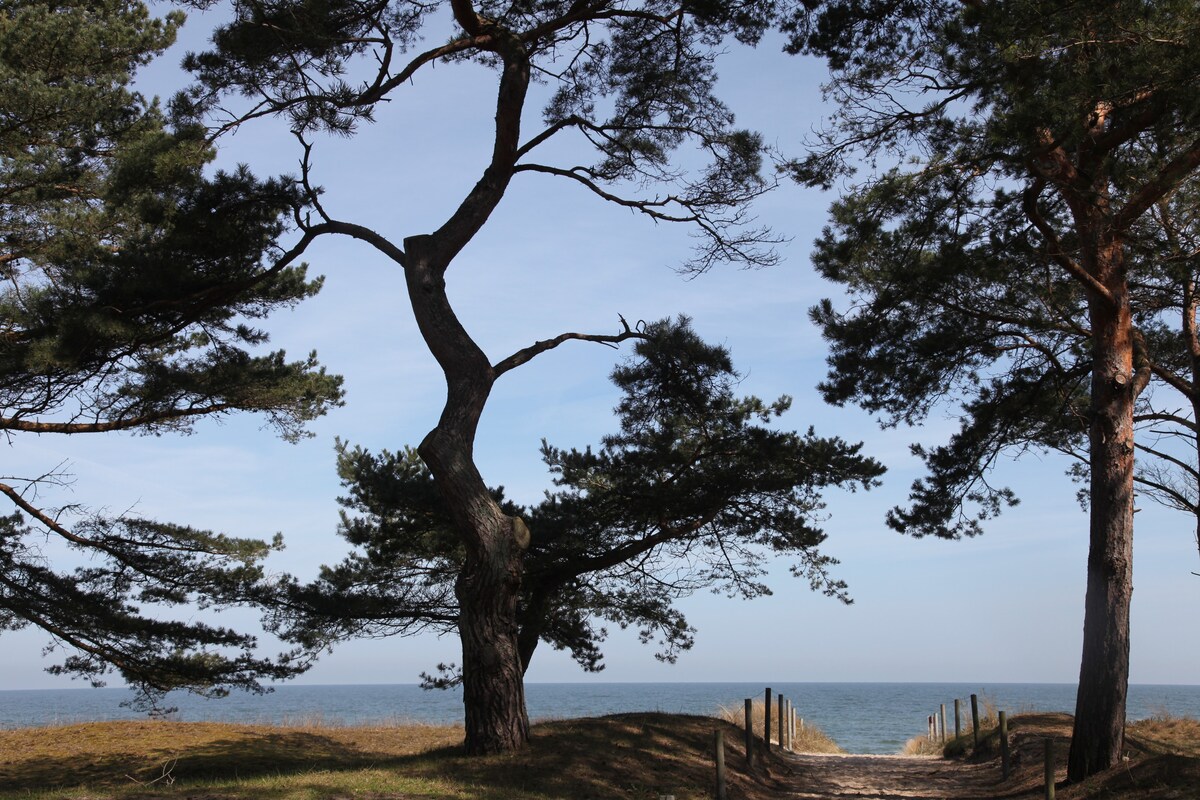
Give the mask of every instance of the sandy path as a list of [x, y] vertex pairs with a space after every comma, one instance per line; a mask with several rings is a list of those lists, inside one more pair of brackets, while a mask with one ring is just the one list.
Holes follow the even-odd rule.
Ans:
[[826, 800], [830, 798], [856, 798], [860, 800], [990, 800], [1023, 795], [1020, 787], [1001, 784], [999, 772], [995, 765], [983, 764], [974, 765], [928, 757], [861, 755], [801, 755], [785, 754], [784, 757], [795, 772], [785, 779], [789, 789], [780, 796], [781, 800]]

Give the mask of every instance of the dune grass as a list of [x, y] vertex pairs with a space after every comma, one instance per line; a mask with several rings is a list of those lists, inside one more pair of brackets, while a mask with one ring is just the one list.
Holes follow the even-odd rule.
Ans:
[[[803, 722], [798, 727], [792, 745], [792, 751], [799, 753], [840, 753], [844, 751], [818, 727], [809, 722]], [[738, 706], [722, 706], [718, 709], [717, 717], [743, 730], [745, 726], [745, 709], [743, 704]], [[752, 731], [761, 737], [765, 722], [765, 700], [754, 700], [752, 704]], [[777, 710], [773, 708], [772, 725], [772, 742], [778, 743], [778, 722], [774, 715]]]
[[[961, 707], [964, 716], [962, 729], [966, 733], [961, 733], [957, 738], [950, 734], [944, 742], [939, 739], [932, 739], [926, 734], [910, 738], [901, 749], [901, 755], [920, 756], [939, 756], [956, 757], [964, 754], [973, 744], [971, 708], [969, 700], [963, 700]], [[995, 702], [985, 695], [977, 695], [980, 735], [982, 740], [998, 737], [999, 712]], [[953, 717], [948, 714], [947, 727], [953, 727]]]
[[[710, 800], [713, 787], [713, 731], [724, 730], [730, 797], [739, 800], [777, 800], [796, 788], [795, 762], [775, 748], [766, 759], [757, 751], [753, 769], [746, 766], [741, 727], [712, 717], [643, 713], [588, 719], [546, 721], [535, 725], [530, 746], [518, 753], [482, 758], [461, 755], [462, 728], [415, 725], [338, 726], [311, 722], [289, 726], [139, 721], [92, 723], [0, 731], [0, 800], [477, 800], [654, 800], [668, 794], [679, 800]], [[1128, 726], [1129, 760], [1108, 772], [1073, 786], [1060, 786], [1059, 800], [1196, 800], [1200, 780], [1200, 721], [1163, 714]], [[1071, 729], [1069, 714], [1021, 714], [1009, 722], [1014, 773], [1005, 786], [1005, 797], [1033, 800], [1040, 797], [1043, 741], [1053, 739], [1062, 780]], [[992, 727], [983, 730], [980, 749], [962, 755], [985, 768], [997, 767], [998, 735]]]
[[1177, 716], [1162, 710], [1149, 718], [1132, 723], [1127, 727], [1126, 736], [1130, 745], [1148, 753], [1162, 753], [1183, 755], [1193, 758], [1200, 758], [1200, 720], [1184, 716]]
[[776, 756], [747, 770], [738, 729], [714, 718], [650, 713], [617, 715], [599, 719], [550, 721], [534, 725], [531, 746], [516, 754], [470, 759], [461, 754], [462, 728], [409, 725], [394, 727], [283, 727], [159, 721], [112, 722], [0, 731], [0, 799], [9, 800], [322, 800], [350, 797], [449, 800], [555, 800], [593, 798], [652, 800], [669, 793], [679, 800], [706, 800], [713, 794], [713, 729], [724, 729], [731, 795], [751, 800], [767, 800], [773, 791], [771, 774], [784, 772]]
[[[1067, 761], [1073, 728], [1073, 717], [1067, 713], [1022, 711], [1008, 718], [1011, 775], [1005, 786], [1005, 797], [1039, 799], [1043, 793], [1045, 742], [1052, 742], [1058, 785], [1057, 800], [1200, 800], [1200, 720], [1163, 713], [1127, 725], [1125, 759], [1114, 767], [1071, 786], [1065, 783]], [[981, 716], [978, 748], [974, 746], [971, 732], [945, 743], [945, 757], [962, 758], [973, 763], [998, 765], [1000, 754], [998, 715], [990, 712]], [[935, 755], [939, 745], [925, 751]]]
[[0, 731], [0, 787], [25, 791], [51, 786], [89, 786], [110, 789], [172, 785], [179, 781], [203, 781], [227, 778], [250, 779], [296, 772], [341, 771], [401, 760], [456, 745], [463, 739], [461, 729], [416, 725], [400, 727], [332, 727], [309, 723], [293, 727], [176, 722], [146, 721], [96, 722], [65, 726]]

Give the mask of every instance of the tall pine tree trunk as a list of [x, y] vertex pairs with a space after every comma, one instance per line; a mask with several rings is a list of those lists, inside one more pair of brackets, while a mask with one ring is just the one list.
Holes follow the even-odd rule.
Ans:
[[1073, 735], [1068, 764], [1068, 778], [1075, 782], [1118, 763], [1123, 748], [1129, 665], [1130, 606], [1132, 591], [1133, 493], [1134, 459], [1133, 416], [1135, 394], [1133, 330], [1119, 243], [1097, 247], [1096, 262], [1091, 271], [1108, 290], [1110, 297], [1091, 296], [1090, 305], [1094, 358], [1092, 377], [1092, 421], [1090, 433], [1090, 533], [1082, 658]]
[[[1188, 279], [1184, 284], [1183, 332], [1190, 357], [1190, 391], [1189, 395], [1193, 420], [1200, 423], [1200, 331], [1197, 324], [1197, 316], [1200, 309], [1200, 298], [1198, 298], [1196, 282]], [[1190, 510], [1194, 519], [1194, 533], [1198, 551], [1200, 551], [1200, 486], [1195, 486], [1194, 499]], [[1192, 451], [1195, 455], [1193, 466], [1200, 476], [1200, 430], [1193, 430], [1188, 438]], [[1177, 254], [1181, 249], [1173, 244], [1173, 249]]]

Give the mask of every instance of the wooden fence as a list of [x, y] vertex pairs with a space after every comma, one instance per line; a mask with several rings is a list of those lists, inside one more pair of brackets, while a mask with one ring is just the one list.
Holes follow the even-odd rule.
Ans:
[[[1045, 800], [1055, 800], [1056, 771], [1055, 748], [1053, 739], [1048, 738], [1043, 741], [1044, 773], [1043, 779]], [[1006, 780], [1010, 777], [1012, 763], [1009, 738], [1007, 713], [999, 710], [997, 732], [1001, 761], [1001, 779]], [[940, 704], [938, 711], [927, 717], [928, 737], [931, 741], [940, 742], [944, 744], [948, 741], [947, 729], [946, 704]], [[979, 746], [981, 729], [977, 694], [970, 694], [972, 729], [972, 745], [976, 750]], [[961, 738], [961, 704], [959, 699], [953, 700], [955, 740]]]

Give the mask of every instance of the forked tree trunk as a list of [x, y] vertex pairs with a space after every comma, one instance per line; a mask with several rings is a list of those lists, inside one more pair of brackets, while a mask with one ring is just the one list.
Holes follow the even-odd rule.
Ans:
[[513, 751], [528, 743], [528, 722], [523, 689], [523, 670], [517, 643], [517, 604], [522, 572], [522, 553], [530, 541], [524, 523], [506, 516], [491, 496], [472, 458], [478, 424], [496, 377], [496, 369], [457, 318], [446, 294], [445, 274], [452, 260], [480, 229], [503, 196], [512, 175], [520, 139], [520, 120], [530, 76], [529, 58], [520, 39], [491, 22], [486, 28], [469, 0], [453, 0], [452, 6], [456, 19], [468, 34], [491, 40], [491, 48], [502, 60], [497, 98], [495, 139], [491, 163], [454, 213], [435, 233], [407, 238], [402, 259], [410, 302], [421, 334], [445, 375], [448, 393], [440, 420], [418, 448], [455, 522], [467, 555], [455, 587], [460, 610], [458, 627], [461, 640], [467, 753], [474, 755]]
[[407, 238], [405, 271], [410, 299], [421, 333], [446, 375], [447, 399], [437, 426], [418, 447], [457, 526], [467, 555], [455, 587], [460, 609], [458, 627], [461, 640], [467, 753], [474, 755], [512, 751], [528, 742], [528, 722], [523, 689], [523, 670], [517, 642], [517, 601], [521, 582], [523, 549], [530, 543], [524, 523], [505, 515], [492, 497], [473, 460], [473, 445], [478, 423], [495, 379], [494, 367], [458, 321], [445, 293], [445, 260], [432, 236]]
[[1094, 353], [1092, 380], [1092, 423], [1090, 433], [1090, 542], [1087, 570], [1083, 647], [1073, 735], [1068, 762], [1068, 778], [1075, 782], [1118, 763], [1123, 749], [1129, 667], [1129, 621], [1132, 586], [1133, 499], [1134, 454], [1133, 417], [1136, 384], [1133, 359], [1133, 330], [1119, 247], [1115, 244], [1101, 250], [1095, 273], [1109, 290], [1115, 302], [1093, 296], [1090, 306]]

